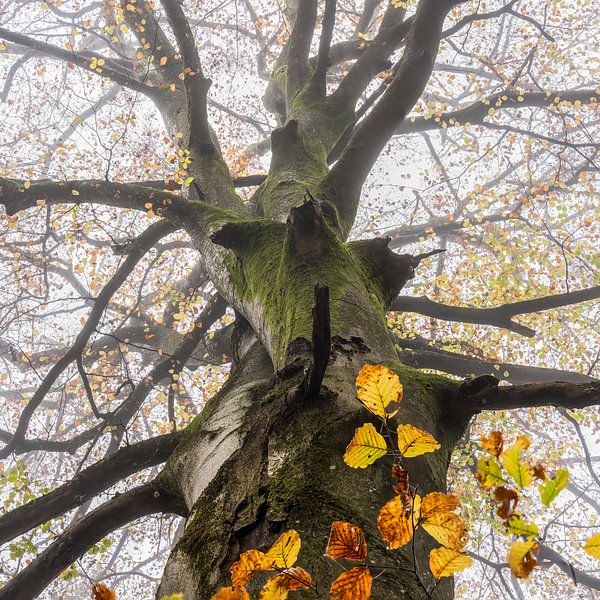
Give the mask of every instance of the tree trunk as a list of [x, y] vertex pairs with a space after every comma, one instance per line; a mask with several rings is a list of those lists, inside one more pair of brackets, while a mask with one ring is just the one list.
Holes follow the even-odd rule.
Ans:
[[[182, 591], [186, 600], [210, 598], [221, 586], [231, 586], [229, 567], [247, 549], [267, 550], [283, 530], [296, 529], [303, 539], [298, 564], [311, 573], [323, 597], [328, 586], [341, 571], [338, 565], [323, 556], [332, 521], [348, 520], [364, 529], [369, 547], [368, 562], [377, 565], [399, 565], [412, 570], [414, 553], [418, 571], [426, 582], [431, 538], [419, 529], [415, 542], [394, 553], [401, 561], [394, 563], [377, 530], [377, 514], [382, 505], [394, 496], [389, 462], [382, 460], [365, 470], [350, 469], [341, 459], [356, 427], [371, 418], [355, 397], [355, 379], [363, 363], [384, 364], [398, 373], [405, 390], [397, 420], [431, 431], [443, 447], [430, 455], [406, 460], [412, 482], [421, 494], [434, 490], [445, 490], [447, 468], [451, 453], [467, 422], [449, 415], [453, 400], [458, 397], [458, 385], [447, 378], [423, 373], [400, 364], [388, 339], [377, 341], [385, 326], [383, 308], [374, 293], [370, 307], [366, 305], [358, 281], [343, 291], [357, 302], [340, 302], [334, 291], [331, 302], [332, 352], [318, 398], [301, 398], [296, 391], [304, 376], [310, 350], [307, 340], [297, 336], [276, 340], [272, 348], [287, 346], [283, 369], [275, 372], [271, 358], [246, 321], [238, 318], [235, 350], [236, 362], [225, 388], [210, 401], [190, 428], [187, 439], [169, 460], [163, 474], [168, 485], [183, 496], [190, 512], [185, 531], [168, 561], [157, 597]], [[413, 573], [390, 569], [374, 580], [372, 598], [426, 598]], [[272, 314], [278, 314], [286, 297], [304, 298], [302, 327], [310, 326], [310, 300], [306, 300], [306, 288], [312, 286], [312, 279], [300, 278], [294, 288], [272, 290], [283, 297], [278, 306], [273, 298]], [[453, 597], [451, 579], [445, 579], [435, 592], [437, 599]], [[330, 270], [331, 282], [320, 280], [338, 291], [344, 273]], [[254, 597], [266, 577], [256, 576], [247, 588]], [[275, 329], [284, 332], [294, 330], [290, 323]], [[316, 597], [312, 592], [295, 592], [298, 597]], [[346, 312], [349, 305], [358, 315], [354, 320]], [[374, 576], [382, 570], [373, 567]]]

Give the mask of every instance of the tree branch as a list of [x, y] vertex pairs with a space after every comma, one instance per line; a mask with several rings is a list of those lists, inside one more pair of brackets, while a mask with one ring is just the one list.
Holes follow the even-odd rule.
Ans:
[[600, 298], [600, 285], [586, 289], [502, 305], [494, 308], [481, 309], [468, 307], [450, 306], [433, 301], [425, 297], [416, 297], [400, 296], [392, 303], [390, 310], [406, 312], [412, 312], [447, 321], [488, 325], [504, 328], [527, 337], [534, 337], [535, 333], [533, 329], [512, 321], [513, 316], [549, 310]]
[[183, 197], [161, 189], [159, 190], [132, 183], [120, 183], [98, 180], [73, 180], [61, 182], [42, 180], [28, 182], [21, 180], [0, 178], [0, 203], [5, 206], [7, 214], [12, 215], [35, 206], [47, 204], [51, 205], [72, 203], [73, 204], [98, 204], [147, 212], [146, 204], [150, 203], [157, 214], [163, 213], [168, 218], [172, 213], [187, 214], [189, 203]]
[[82, 353], [91, 335], [95, 330], [112, 296], [131, 273], [139, 261], [156, 242], [169, 233], [175, 230], [175, 226], [167, 221], [160, 221], [150, 226], [137, 239], [126, 259], [95, 299], [94, 306], [74, 342], [65, 354], [50, 369], [21, 413], [17, 427], [11, 440], [0, 452], [0, 458], [5, 458], [24, 440], [31, 418], [54, 383], [67, 367], [71, 363]]
[[[68, 50], [0, 27], [0, 38], [30, 49], [45, 56], [58, 59], [68, 63], [74, 64], [104, 78], [108, 78], [116, 83], [142, 93], [151, 98], [157, 97], [157, 89], [148, 86], [142, 81], [134, 77], [132, 73], [123, 69], [120, 65], [101, 55], [93, 52], [78, 53], [72, 50]], [[98, 66], [98, 60], [103, 61], [102, 67]], [[92, 64], [97, 65], [92, 68]]]
[[140, 517], [156, 513], [174, 513], [185, 516], [187, 511], [182, 501], [170, 495], [156, 480], [122, 494], [118, 494], [112, 499], [91, 512], [59, 535], [53, 543], [12, 579], [0, 591], [0, 600], [11, 600], [15, 598], [22, 600], [31, 600], [39, 595], [47, 585], [75, 560], [101, 539], [116, 529]]
[[462, 414], [476, 414], [486, 410], [505, 410], [546, 406], [576, 409], [600, 404], [600, 381], [577, 384], [562, 382], [552, 382], [528, 384], [517, 386], [499, 386], [499, 380], [492, 376], [487, 375], [467, 381], [461, 386], [459, 406], [454, 407], [456, 412]]
[[312, 77], [312, 84], [322, 98], [326, 96], [326, 76], [330, 61], [329, 55], [332, 37], [335, 24], [335, 17], [337, 0], [326, 0], [323, 18], [321, 35], [319, 41], [319, 47], [316, 61], [316, 65]]
[[152, 438], [121, 449], [111, 456], [100, 461], [78, 473], [74, 478], [56, 489], [30, 502], [0, 516], [0, 545], [5, 543], [43, 523], [81, 505], [95, 496], [131, 474], [152, 466], [165, 462], [182, 437], [182, 431]]

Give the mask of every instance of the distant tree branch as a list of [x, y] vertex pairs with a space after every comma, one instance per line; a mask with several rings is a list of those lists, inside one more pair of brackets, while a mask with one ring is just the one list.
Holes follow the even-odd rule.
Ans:
[[466, 123], [487, 125], [485, 121], [491, 108], [496, 111], [516, 109], [527, 107], [551, 108], [556, 107], [559, 102], [572, 102], [591, 103], [600, 99], [600, 95], [595, 89], [584, 89], [580, 90], [551, 90], [544, 92], [505, 91], [497, 93], [473, 103], [461, 109], [445, 112], [435, 119], [431, 118], [418, 117], [413, 120], [406, 120], [399, 125], [395, 133], [400, 134], [414, 133], [446, 127], [461, 126]]
[[547, 296], [529, 300], [506, 304], [497, 307], [484, 309], [467, 307], [451, 306], [436, 302], [424, 297], [399, 296], [390, 306], [390, 310], [405, 312], [412, 312], [447, 321], [488, 325], [504, 328], [527, 337], [532, 337], [536, 334], [533, 329], [513, 321], [513, 316], [549, 310], [600, 298], [600, 285], [586, 289]]
[[48, 584], [73, 562], [97, 542], [116, 529], [143, 516], [158, 513], [173, 513], [186, 516], [187, 511], [180, 499], [171, 496], [156, 480], [122, 494], [118, 494], [112, 499], [91, 512], [65, 530], [42, 552], [26, 567], [0, 589], [0, 600], [11, 600], [15, 598], [22, 600], [30, 600], [38, 596]]
[[336, 0], [326, 0], [323, 18], [321, 35], [319, 41], [319, 48], [315, 68], [312, 75], [312, 81], [321, 96], [324, 97], [326, 93], [326, 76], [330, 61], [329, 55], [332, 37], [335, 24], [336, 4]]
[[45, 522], [81, 505], [98, 494], [131, 474], [164, 462], [182, 438], [182, 431], [152, 438], [122, 449], [78, 473], [75, 477], [56, 489], [0, 516], [0, 545], [5, 543]]
[[83, 351], [90, 337], [95, 330], [112, 296], [131, 273], [139, 261], [157, 241], [175, 229], [174, 225], [166, 221], [159, 221], [149, 227], [139, 236], [125, 260], [95, 299], [94, 306], [74, 342], [64, 355], [52, 366], [21, 413], [17, 427], [11, 440], [0, 452], [0, 458], [6, 458], [24, 440], [31, 418], [57, 379], [64, 371]]
[[[105, 56], [92, 52], [81, 53], [59, 47], [0, 27], [0, 38], [30, 49], [42, 55], [76, 65], [104, 78], [108, 78], [116, 83], [142, 93], [151, 98], [155, 97], [157, 93], [156, 88], [149, 87], [142, 81], [136, 78], [132, 72], [125, 70], [122, 66], [115, 63]], [[99, 60], [103, 61], [102, 67], [97, 64]], [[97, 66], [92, 68], [94, 62]], [[95, 59], [93, 64], [91, 59]]]
[[554, 565], [572, 580], [575, 585], [582, 585], [595, 590], [600, 590], [600, 579], [589, 574], [575, 567], [561, 555], [546, 544], [540, 544], [538, 558], [540, 563], [540, 567], [545, 568]]

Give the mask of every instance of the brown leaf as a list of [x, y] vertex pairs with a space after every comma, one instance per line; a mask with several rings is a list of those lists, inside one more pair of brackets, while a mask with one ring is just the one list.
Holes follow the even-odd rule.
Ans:
[[528, 577], [537, 564], [537, 559], [533, 556], [532, 551], [537, 549], [539, 546], [537, 542], [533, 541], [516, 541], [510, 547], [508, 556], [508, 560], [512, 573], [518, 578], [524, 578]]
[[94, 600], [115, 600], [116, 596], [115, 591], [109, 588], [103, 583], [98, 583], [92, 587], [92, 595]]
[[332, 524], [329, 540], [326, 549], [326, 553], [331, 559], [345, 558], [351, 560], [364, 560], [367, 555], [367, 547], [365, 537], [361, 528], [350, 523], [341, 521], [337, 521]]
[[342, 573], [332, 584], [330, 591], [330, 600], [367, 600], [370, 596], [372, 581], [372, 576], [368, 567], [355, 567], [349, 571]]
[[533, 468], [533, 474], [536, 479], [543, 481], [547, 479], [548, 477], [543, 464], [539, 463], [537, 463]]
[[498, 505], [496, 513], [502, 520], [508, 520], [514, 513], [519, 497], [518, 493], [514, 490], [503, 486], [499, 486], [494, 491], [494, 498]]

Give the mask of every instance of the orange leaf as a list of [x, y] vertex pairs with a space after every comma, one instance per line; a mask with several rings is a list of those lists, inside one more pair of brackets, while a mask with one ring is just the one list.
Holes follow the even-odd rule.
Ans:
[[330, 600], [367, 600], [370, 596], [372, 581], [372, 576], [368, 567], [355, 567], [349, 571], [342, 573], [332, 584], [330, 590]]
[[414, 527], [417, 523], [419, 518], [420, 504], [420, 496], [414, 496], [411, 510], [408, 515], [406, 514], [402, 497], [396, 496], [381, 508], [378, 519], [378, 528], [383, 539], [387, 544], [390, 549], [402, 547], [412, 539], [414, 532]]
[[459, 505], [458, 498], [452, 494], [446, 494], [439, 492], [433, 492], [428, 494], [422, 499], [421, 510], [421, 517], [426, 519], [435, 513], [447, 513], [456, 509]]
[[512, 573], [519, 578], [524, 578], [528, 577], [537, 564], [537, 559], [532, 555], [532, 550], [537, 550], [538, 546], [538, 543], [534, 541], [516, 541], [510, 547], [508, 556], [508, 560]]
[[345, 558], [351, 560], [364, 560], [367, 555], [367, 547], [365, 537], [361, 528], [350, 523], [341, 521], [337, 521], [332, 524], [329, 540], [326, 549], [326, 553], [331, 559]]
[[494, 498], [498, 504], [498, 507], [496, 513], [500, 518], [506, 520], [513, 515], [519, 498], [518, 493], [514, 490], [503, 486], [499, 486], [494, 491]]
[[501, 431], [491, 431], [488, 437], [482, 436], [481, 439], [482, 448], [497, 458], [502, 452], [504, 443], [502, 433]]
[[422, 527], [437, 541], [441, 544], [449, 548], [456, 550], [461, 550], [467, 542], [467, 529], [465, 523], [459, 516], [454, 513], [448, 513], [434, 513], [428, 517], [426, 521], [422, 523]]
[[99, 583], [92, 587], [92, 594], [94, 600], [115, 600], [116, 596], [115, 591], [109, 588], [105, 584]]
[[227, 588], [223, 587], [210, 600], [250, 600], [250, 596], [245, 588]]
[[312, 588], [312, 579], [309, 573], [299, 567], [295, 567], [284, 571], [280, 574], [268, 580], [262, 589], [259, 596], [259, 600], [285, 600], [288, 596], [288, 592], [303, 588]]
[[397, 410], [391, 413], [386, 412], [388, 405], [392, 402], [401, 402], [403, 395], [403, 389], [398, 377], [394, 372], [381, 365], [364, 365], [361, 370], [356, 380], [356, 386], [358, 387], [357, 396], [360, 402], [372, 413], [382, 418], [388, 418], [396, 414]]
[[258, 572], [272, 569], [272, 562], [269, 561], [264, 553], [257, 550], [250, 550], [241, 554], [239, 560], [233, 564], [231, 568], [232, 580], [234, 587], [239, 588], [243, 588], [254, 575]]
[[301, 546], [301, 540], [299, 534], [294, 530], [288, 530], [280, 535], [278, 539], [267, 553], [265, 558], [270, 565], [283, 569], [289, 568], [296, 562]]

